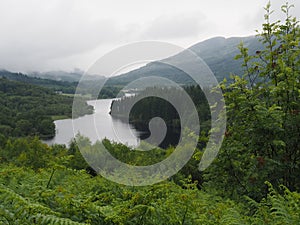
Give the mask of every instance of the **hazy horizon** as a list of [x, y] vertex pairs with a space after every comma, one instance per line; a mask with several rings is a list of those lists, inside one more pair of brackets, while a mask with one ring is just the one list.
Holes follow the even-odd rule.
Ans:
[[[222, 1], [212, 0], [208, 2], [200, 2], [196, 0], [191, 0], [187, 2], [169, 0], [162, 2], [157, 1], [145, 2], [134, 0], [123, 2], [112, 1], [110, 2], [94, 1], [85, 2], [68, 0], [64, 1], [57, 0], [44, 2], [34, 0], [24, 1], [16, 0], [8, 1], [0, 0], [0, 25], [1, 29], [0, 44], [0, 69], [26, 73], [31, 72], [64, 71], [71, 72], [75, 69], [85, 70], [100, 57], [111, 50], [128, 43], [149, 40], [168, 42], [186, 48], [200, 42], [217, 36], [230, 37], [239, 37], [255, 35], [255, 29], [260, 29], [264, 16], [264, 7], [268, 1], [257, 0], [242, 2], [238, 0]], [[285, 2], [271, 1], [275, 10], [273, 21], [279, 19], [279, 6]], [[289, 1], [296, 6], [291, 12], [294, 16], [300, 15], [296, 0]]]

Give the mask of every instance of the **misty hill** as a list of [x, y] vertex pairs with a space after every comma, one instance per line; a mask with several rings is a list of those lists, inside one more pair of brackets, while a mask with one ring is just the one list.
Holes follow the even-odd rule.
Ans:
[[[238, 46], [242, 41], [245, 47], [249, 48], [249, 53], [254, 54], [257, 50], [262, 49], [262, 45], [254, 35], [249, 37], [234, 37], [230, 38], [218, 37], [212, 38], [196, 44], [189, 48], [191, 50], [204, 60], [215, 75], [218, 81], [228, 78], [231, 72], [237, 75], [242, 75], [241, 61], [233, 59], [239, 52]], [[164, 64], [164, 62], [180, 61], [183, 65], [186, 60], [183, 53], [179, 53], [179, 54], [163, 60], [150, 63], [140, 68], [118, 76], [109, 79], [109, 84], [127, 84], [136, 79], [149, 76], [160, 76], [174, 81], [180, 84], [190, 84], [194, 81], [182, 71], [172, 66]]]
[[16, 73], [4, 70], [0, 70], [0, 77], [8, 79], [8, 80], [17, 81], [24, 83], [36, 85], [44, 87], [51, 89], [55, 91], [61, 91], [65, 93], [74, 93], [77, 85], [77, 83], [73, 82], [62, 81], [58, 81], [49, 79], [44, 79], [37, 77], [32, 77], [22, 73]]
[[[75, 69], [75, 70], [71, 72], [61, 71], [57, 71], [39, 72], [32, 72], [28, 74], [28, 76], [35, 77], [39, 77], [39, 78], [55, 80], [60, 81], [77, 82], [80, 80], [84, 73], [85, 72], [79, 69]], [[101, 80], [105, 79], [105, 77], [97, 75], [85, 75], [85, 80]]]
[[89, 80], [89, 78], [95, 77], [93, 76], [88, 77], [88, 79], [81, 83], [80, 88], [77, 88], [78, 82], [59, 81], [57, 80], [46, 79], [38, 77], [32, 77], [25, 74], [20, 73], [16, 73], [4, 70], [0, 70], [0, 78], [5, 78], [11, 81], [17, 81], [22, 83], [34, 85], [50, 89], [53, 92], [60, 92], [68, 94], [74, 94], [76, 90], [78, 94], [84, 95], [93, 99], [100, 97], [101, 98], [114, 98], [117, 94], [123, 87], [117, 85], [111, 86], [108, 85], [103, 88], [99, 94], [99, 87], [103, 85], [103, 78], [98, 76], [96, 80]]
[[[229, 77], [230, 73], [241, 75], [243, 74], [241, 66], [242, 62], [234, 59], [239, 52], [238, 46], [242, 41], [248, 49], [250, 54], [255, 54], [256, 51], [262, 49], [262, 45], [254, 35], [249, 37], [234, 37], [230, 38], [218, 37], [212, 38], [194, 45], [189, 48], [191, 50], [204, 60], [219, 81]], [[186, 85], [187, 84], [193, 84], [193, 80], [186, 74], [182, 71], [165, 63], [179, 62], [182, 64], [188, 64], [189, 59], [185, 57], [184, 52], [181, 53], [163, 60], [152, 62], [138, 69], [133, 70], [127, 73], [111, 78], [106, 82], [105, 87], [100, 96], [104, 98], [114, 97], [123, 86], [139, 78], [153, 76], [160, 76], [176, 82], [178, 84]], [[20, 81], [26, 83], [37, 85], [49, 88], [55, 91], [61, 91], [65, 93], [75, 93], [77, 85], [83, 73], [84, 72], [76, 69], [72, 72], [58, 71], [43, 72], [45, 73], [35, 72], [28, 75], [20, 73], [15, 73], [4, 70], [0, 70], [0, 77], [5, 77], [10, 80]], [[103, 83], [105, 78], [100, 76], [87, 75], [89, 79], [85, 78], [85, 83], [81, 85], [81, 89], [76, 91], [84, 95], [90, 95], [95, 99], [98, 95], [98, 85]], [[147, 83], [156, 83], [150, 79]]]

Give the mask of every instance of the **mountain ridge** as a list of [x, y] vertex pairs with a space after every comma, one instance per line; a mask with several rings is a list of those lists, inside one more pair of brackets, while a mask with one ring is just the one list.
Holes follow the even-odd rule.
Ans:
[[[227, 38], [219, 36], [208, 39], [195, 44], [188, 48], [203, 60], [211, 70], [219, 82], [229, 77], [231, 73], [238, 75], [243, 75], [242, 63], [241, 60], [234, 60], [235, 56], [239, 53], [238, 45], [243, 42], [245, 47], [249, 49], [249, 54], [252, 55], [258, 50], [262, 50], [263, 46], [257, 37], [252, 35], [253, 36], [239, 37], [231, 37]], [[107, 78], [106, 86], [119, 85], [123, 86], [133, 81], [143, 77], [156, 76], [169, 79], [181, 85], [185, 85], [194, 84], [194, 81], [187, 74], [171, 65], [167, 65], [166, 62], [171, 63], [175, 60], [183, 64], [189, 60], [184, 57], [183, 51], [173, 56], [146, 64], [146, 65], [114, 77]], [[0, 76], [9, 74], [10, 79], [16, 80], [21, 79], [19, 75], [23, 75], [26, 77], [21, 77], [22, 81], [33, 83], [43, 83], [47, 86], [51, 81], [55, 81], [51, 85], [64, 86], [70, 84], [74, 87], [74, 83], [79, 81], [84, 72], [76, 69], [72, 72], [58, 71], [38, 72], [34, 72], [27, 74], [15, 73], [4, 70], [0, 70]], [[92, 82], [94, 80], [104, 80], [104, 76], [89, 75], [88, 80]]]
[[[222, 37], [217, 37], [211, 38], [193, 45], [187, 49], [192, 51], [206, 63], [213, 73], [219, 82], [229, 77], [231, 73], [241, 75], [242, 73], [241, 61], [233, 59], [239, 52], [238, 46], [242, 41], [245, 47], [249, 48], [249, 54], [254, 54], [258, 50], [262, 50], [262, 45], [256, 36], [248, 36], [246, 37], [232, 37], [228, 38]], [[182, 71], [169, 65], [163, 63], [167, 61], [172, 62], [172, 60], [180, 60], [183, 64], [186, 59], [181, 56], [183, 52], [181, 52], [173, 56], [157, 61], [149, 63], [142, 67], [120, 75], [110, 78], [108, 82], [111, 84], [118, 83], [127, 84], [136, 79], [151, 76], [160, 76], [174, 81], [180, 84], [189, 84], [193, 83], [192, 79]]]

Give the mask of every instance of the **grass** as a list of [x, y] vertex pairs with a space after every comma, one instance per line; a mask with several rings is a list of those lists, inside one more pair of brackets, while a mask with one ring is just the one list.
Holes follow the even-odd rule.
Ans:
[[69, 119], [71, 118], [65, 115], [53, 115], [55, 116], [51, 116], [52, 120], [55, 120], [53, 121], [58, 120]]

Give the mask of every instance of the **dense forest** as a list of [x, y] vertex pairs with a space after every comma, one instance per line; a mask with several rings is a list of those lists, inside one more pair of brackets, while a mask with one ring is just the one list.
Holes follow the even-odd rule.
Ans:
[[[73, 98], [55, 93], [50, 89], [44, 88], [34, 85], [9, 80], [5, 78], [0, 78], [0, 101], [1, 105], [0, 112], [0, 133], [8, 137], [11, 136], [17, 137], [24, 136], [38, 136], [42, 138], [52, 138], [55, 134], [55, 130], [54, 119], [63, 118], [72, 118], [72, 110]], [[93, 112], [93, 107], [87, 105], [83, 98], [81, 101], [82, 111], [74, 116], [81, 116], [85, 114]]]
[[[166, 137], [160, 145], [160, 147], [167, 148], [170, 144], [175, 145], [179, 143], [181, 125], [179, 116], [176, 110], [172, 104], [165, 99], [172, 99], [175, 101], [180, 103], [180, 107], [184, 109], [186, 106], [182, 95], [181, 90], [174, 87], [149, 87], [135, 95], [134, 95], [113, 100], [110, 113], [112, 117], [124, 120], [127, 113], [129, 116], [129, 123], [133, 125], [137, 130], [141, 132], [141, 139], [144, 139], [148, 137], [150, 133], [148, 125], [150, 120], [155, 117], [161, 117], [166, 124], [167, 130]], [[183, 89], [189, 96], [196, 106], [199, 119], [201, 122], [201, 131], [207, 134], [210, 128], [210, 110], [204, 93], [199, 86], [185, 86]]]
[[108, 98], [112, 98], [116, 97], [119, 92], [123, 87], [117, 84], [111, 85], [105, 84], [100, 93], [99, 92], [99, 86], [103, 85], [106, 79], [96, 79], [97, 77], [93, 78], [96, 80], [83, 80], [81, 84], [78, 88], [78, 81], [71, 81], [55, 80], [47, 79], [36, 77], [32, 77], [22, 73], [15, 73], [4, 70], [0, 70], [0, 78], [5, 78], [12, 81], [16, 81], [42, 87], [49, 89], [58, 93], [69, 94], [75, 94], [75, 92], [91, 99], [101, 98], [102, 99]]
[[[289, 14], [291, 6], [285, 4], [281, 10], [287, 16], [285, 21], [272, 22], [270, 3], [266, 7], [265, 22], [258, 36], [265, 48], [253, 54], [248, 53], [248, 49], [241, 43], [238, 47], [241, 53], [235, 57], [243, 62], [244, 74], [231, 74], [231, 79], [221, 82], [220, 86], [224, 94], [228, 119], [224, 142], [216, 159], [205, 171], [199, 172], [198, 167], [210, 132], [201, 133], [198, 146], [190, 160], [180, 172], [164, 181], [154, 185], [141, 187], [119, 185], [95, 174], [82, 157], [77, 142], [73, 140], [68, 147], [61, 145], [47, 146], [36, 137], [10, 137], [5, 130], [1, 130], [0, 143], [0, 224], [153, 224], [258, 224], [287, 224], [298, 225], [300, 221], [300, 143], [300, 28], [297, 20]], [[18, 115], [33, 110], [46, 99], [38, 96], [47, 96], [54, 101], [62, 97], [42, 88], [1, 79], [1, 106], [6, 106], [0, 116], [14, 115], [2, 121], [5, 125], [12, 120], [19, 124]], [[137, 151], [118, 143], [114, 143], [106, 139], [101, 142], [115, 157], [131, 165], [149, 165], [167, 158], [173, 152], [175, 147], [170, 146], [165, 149], [158, 148], [150, 151]], [[171, 123], [176, 121], [176, 113], [168, 117], [169, 110], [173, 111], [172, 107], [159, 99], [147, 97], [132, 113], [132, 120], [143, 120], [154, 114], [146, 114], [142, 117], [137, 117], [150, 104], [158, 104], [165, 112], [165, 119]], [[192, 99], [199, 107], [200, 116], [206, 121], [210, 121], [200, 88], [188, 87], [186, 92], [197, 93]], [[93, 144], [86, 138], [80, 136], [76, 138], [85, 142], [85, 151], [89, 151], [101, 146], [99, 141]], [[23, 98], [26, 103], [26, 98], [30, 98], [29, 109], [19, 100]], [[37, 119], [41, 114], [37, 112], [31, 116]], [[127, 171], [122, 171], [125, 177]], [[24, 136], [28, 133], [19, 133]]]
[[0, 71], [0, 77], [15, 81], [18, 81], [24, 83], [40, 86], [45, 87], [51, 89], [55, 91], [60, 91], [64, 93], [70, 94], [74, 94], [76, 89], [77, 83], [75, 82], [60, 81], [47, 79], [44, 79], [36, 77], [31, 77], [25, 74], [19, 73], [15, 73], [4, 70]]

